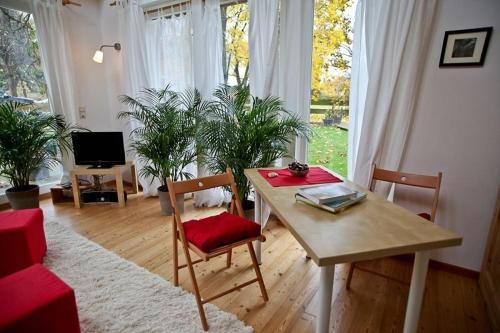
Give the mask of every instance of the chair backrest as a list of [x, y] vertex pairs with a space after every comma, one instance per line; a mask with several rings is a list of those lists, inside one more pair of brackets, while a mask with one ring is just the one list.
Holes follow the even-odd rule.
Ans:
[[401, 184], [424, 188], [434, 189], [434, 195], [431, 212], [430, 216], [431, 216], [430, 220], [434, 222], [437, 209], [440, 187], [442, 176], [442, 172], [439, 172], [437, 176], [421, 175], [394, 171], [377, 168], [376, 164], [373, 164], [371, 172], [370, 183], [369, 189], [373, 192], [376, 181], [384, 181], [392, 183]]
[[169, 192], [170, 201], [175, 215], [179, 222], [181, 222], [176, 202], [176, 196], [182, 194], [196, 192], [213, 188], [225, 186], [229, 186], [233, 195], [231, 203], [231, 211], [234, 211], [235, 207], [239, 216], [243, 217], [244, 213], [238, 193], [232, 170], [228, 167], [225, 173], [217, 175], [197, 178], [188, 180], [175, 182], [169, 177], [167, 180], [167, 185]]

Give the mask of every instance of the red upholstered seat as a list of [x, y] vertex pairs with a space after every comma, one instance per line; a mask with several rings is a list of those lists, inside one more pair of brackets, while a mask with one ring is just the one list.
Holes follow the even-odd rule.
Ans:
[[247, 238], [258, 237], [261, 233], [260, 225], [254, 222], [233, 214], [223, 212], [221, 214], [198, 220], [193, 220], [183, 223], [184, 230], [187, 240], [205, 252], [209, 252], [219, 247], [233, 243]]
[[419, 216], [430, 221], [431, 219], [431, 218], [430, 214], [426, 213], [419, 213], [418, 216]]
[[5, 212], [0, 213], [0, 277], [5, 276], [32, 265], [36, 263], [41, 263], [47, 248], [43, 225], [43, 213], [41, 209], [36, 208], [34, 209], [29, 209]]
[[0, 279], [0, 332], [4, 333], [25, 332], [78, 333], [80, 329], [74, 292], [68, 285], [47, 269], [38, 263], [27, 268]]

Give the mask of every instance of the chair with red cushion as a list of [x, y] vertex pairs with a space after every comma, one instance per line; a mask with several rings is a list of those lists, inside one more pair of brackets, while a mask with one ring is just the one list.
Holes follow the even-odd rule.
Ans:
[[[263, 299], [267, 302], [268, 296], [252, 244], [255, 240], [265, 241], [265, 237], [261, 233], [261, 226], [245, 218], [233, 175], [231, 170], [227, 169], [226, 173], [218, 175], [183, 181], [173, 182], [171, 178], [167, 179], [168, 190], [173, 210], [173, 246], [174, 268], [174, 285], [178, 286], [178, 273], [179, 269], [187, 267], [189, 271], [202, 324], [204, 330], [208, 330], [208, 325], [203, 307], [203, 304], [254, 283], [258, 282]], [[227, 254], [227, 267], [231, 266], [231, 254], [233, 248], [247, 245], [256, 277], [222, 292], [202, 300], [193, 267], [197, 263], [220, 255]], [[182, 222], [176, 200], [176, 196], [222, 186], [229, 186], [233, 195], [230, 213], [225, 212], [215, 216]], [[186, 265], [178, 265], [178, 239], [182, 243], [187, 263]], [[190, 251], [196, 253], [201, 259], [192, 261]], [[236, 208], [238, 215], [232, 214]]]
[[54, 274], [40, 264], [36, 264], [0, 279], [0, 333], [31, 332], [72, 333], [79, 333], [80, 329], [74, 290]]
[[[376, 181], [383, 181], [395, 184], [399, 184], [423, 188], [432, 189], [434, 192], [433, 201], [431, 209], [431, 213], [420, 213], [417, 215], [433, 223], [436, 215], [442, 175], [440, 171], [437, 176], [413, 174], [382, 169], [373, 164], [371, 173], [369, 190], [374, 192]], [[362, 268], [353, 262], [350, 266], [346, 283], [346, 289], [350, 289], [350, 286], [353, 274], [355, 268], [361, 269], [366, 272], [372, 273], [399, 282], [407, 283], [389, 276], [363, 268]], [[403, 257], [407, 257], [404, 254]]]
[[0, 277], [5, 276], [32, 265], [36, 263], [41, 263], [46, 252], [47, 248], [43, 224], [43, 212], [39, 207], [32, 209], [28, 209], [5, 212], [0, 213]]

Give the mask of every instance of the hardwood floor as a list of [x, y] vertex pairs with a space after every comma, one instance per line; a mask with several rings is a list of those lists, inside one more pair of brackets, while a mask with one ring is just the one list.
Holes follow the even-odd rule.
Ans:
[[[272, 219], [265, 231], [267, 240], [262, 247], [263, 264], [261, 268], [270, 299], [265, 305], [256, 284], [230, 294], [213, 302], [222, 309], [235, 314], [246, 323], [254, 327], [255, 332], [314, 332], [318, 301], [319, 268], [311, 261], [305, 259], [305, 253], [285, 227]], [[46, 220], [56, 220], [104, 247], [172, 282], [171, 217], [161, 216], [157, 198], [145, 198], [141, 196], [131, 195], [125, 208], [107, 205], [86, 206], [76, 210], [71, 203], [53, 206], [49, 199], [41, 202]], [[350, 292], [344, 289], [348, 265], [336, 266], [331, 323], [331, 332], [401, 332], [403, 326], [408, 287], [360, 270], [355, 270]], [[476, 280], [429, 268], [424, 304], [420, 322], [420, 332], [491, 332], [484, 303]], [[244, 246], [234, 251], [232, 268], [225, 269], [225, 256], [196, 265], [201, 292], [206, 297], [248, 278], [253, 274], [250, 264], [250, 258]], [[411, 274], [411, 263], [396, 259], [386, 259], [367, 263], [363, 266], [409, 281]], [[186, 213], [192, 218], [215, 214], [219, 209], [193, 209], [191, 202], [186, 201]], [[180, 284], [182, 288], [192, 291], [187, 271], [183, 269], [180, 273]]]

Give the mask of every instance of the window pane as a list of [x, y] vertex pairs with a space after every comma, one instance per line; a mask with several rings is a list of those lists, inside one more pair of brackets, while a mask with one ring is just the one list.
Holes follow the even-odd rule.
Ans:
[[350, 72], [352, 49], [352, 31], [355, 3], [350, 0], [339, 1], [323, 0], [316, 0], [314, 14], [311, 97], [311, 113], [310, 120], [314, 134], [309, 146], [309, 163], [323, 165], [343, 176], [347, 176], [347, 138]]
[[248, 80], [249, 63], [248, 46], [249, 14], [248, 3], [240, 3], [221, 6], [222, 26], [224, 42], [223, 59], [223, 67], [225, 83], [230, 85], [247, 84]]
[[[23, 12], [0, 7], [0, 101], [14, 100], [32, 107], [39, 107], [42, 111], [49, 112], [47, 96], [47, 88], [41, 65], [38, 42], [33, 18], [31, 14]], [[32, 181], [40, 185], [58, 182], [63, 170], [59, 167], [52, 170], [40, 169], [32, 174]], [[0, 178], [0, 194], [4, 193], [5, 189], [11, 186], [4, 179]]]

